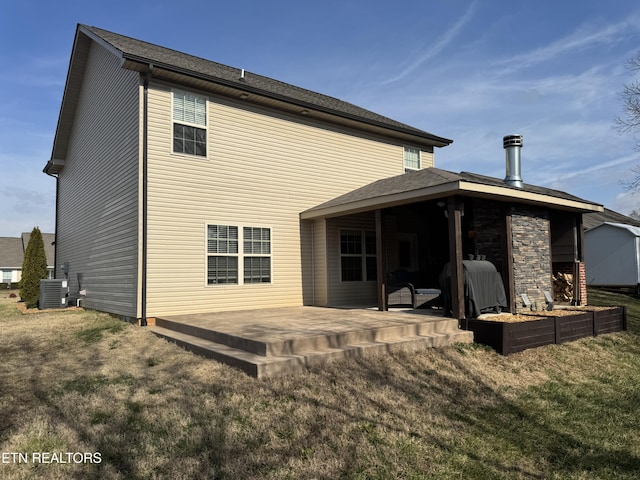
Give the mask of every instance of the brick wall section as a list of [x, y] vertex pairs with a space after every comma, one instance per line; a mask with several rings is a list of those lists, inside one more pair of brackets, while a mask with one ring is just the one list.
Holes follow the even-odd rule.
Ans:
[[[583, 260], [579, 265], [580, 278], [577, 281], [579, 282], [580, 296], [580, 301], [579, 305], [588, 305], [587, 293], [586, 276], [585, 263]], [[559, 272], [569, 274], [575, 276], [575, 268], [573, 263], [565, 262], [558, 262], [553, 264], [553, 273], [555, 274]], [[574, 282], [576, 281], [574, 278]]]
[[540, 310], [546, 307], [544, 291], [552, 292], [550, 234], [550, 223], [548, 211], [523, 206], [521, 207], [512, 207], [512, 239], [516, 310], [518, 312], [526, 310], [521, 299], [520, 294], [527, 294], [531, 302]]
[[587, 291], [586, 274], [585, 262], [581, 261], [579, 266], [580, 272], [580, 290], [581, 294], [580, 296], [581, 300], [580, 305], [587, 305], [588, 303]]

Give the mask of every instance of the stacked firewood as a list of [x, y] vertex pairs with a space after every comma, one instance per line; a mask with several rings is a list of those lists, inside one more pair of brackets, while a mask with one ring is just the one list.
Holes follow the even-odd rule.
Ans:
[[573, 282], [573, 275], [565, 273], [559, 272], [555, 275], [553, 275], [553, 282], [554, 302], [568, 302], [572, 300], [574, 291]]

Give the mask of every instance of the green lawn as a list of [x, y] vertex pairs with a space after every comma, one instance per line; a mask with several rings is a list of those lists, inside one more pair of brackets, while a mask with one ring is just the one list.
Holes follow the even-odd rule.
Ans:
[[[74, 311], [22, 315], [4, 292], [0, 301], [0, 478], [243, 479], [632, 479], [640, 475], [640, 298], [591, 290], [588, 296], [591, 304], [627, 306], [629, 331], [539, 348], [505, 357], [476, 344], [361, 360], [337, 361], [297, 376], [262, 380], [251, 379], [235, 369], [192, 355], [144, 330], [96, 312]], [[53, 454], [71, 463], [51, 463]], [[33, 462], [39, 453], [48, 463]], [[27, 463], [20, 463], [19, 453], [27, 457]]]

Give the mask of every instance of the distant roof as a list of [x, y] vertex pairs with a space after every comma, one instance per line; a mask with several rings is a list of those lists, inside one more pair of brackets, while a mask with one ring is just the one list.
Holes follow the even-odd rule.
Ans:
[[[30, 237], [30, 233], [22, 233], [20, 237], [0, 237], [0, 268], [4, 268], [14, 270], [22, 268], [24, 256]], [[55, 242], [55, 234], [49, 233], [42, 233], [43, 240], [48, 266], [53, 266], [55, 261], [55, 247], [53, 243]]]
[[199, 77], [216, 83], [220, 83], [247, 91], [253, 91], [259, 94], [271, 96], [307, 107], [319, 109], [341, 116], [347, 116], [366, 123], [372, 123], [392, 129], [403, 131], [426, 138], [441, 146], [450, 144], [452, 140], [437, 136], [333, 97], [318, 93], [260, 75], [160, 46], [91, 26], [79, 25], [80, 31], [91, 34], [116, 49], [123, 59], [146, 64], [152, 64], [154, 68], [173, 70], [183, 74]]
[[325, 202], [302, 213], [301, 218], [313, 218], [325, 216], [335, 216], [414, 202], [458, 194], [473, 196], [480, 196], [525, 203], [545, 204], [568, 210], [583, 211], [601, 211], [603, 206], [557, 190], [526, 184], [521, 188], [509, 186], [502, 179], [466, 172], [456, 173], [432, 167], [379, 180]]
[[636, 220], [632, 218], [609, 209], [605, 208], [603, 212], [594, 212], [583, 215], [583, 226], [586, 230], [594, 228], [606, 222], [618, 224], [625, 224], [640, 227], [640, 221]]
[[625, 230], [637, 237], [640, 237], [640, 227], [626, 224], [622, 224], [609, 222], [604, 222], [584, 233], [589, 233], [589, 232], [597, 229], [610, 227], [617, 228], [621, 230]]
[[[42, 235], [47, 263], [48, 266], [53, 266], [55, 261], [55, 234], [49, 233], [42, 233]], [[30, 232], [23, 232], [21, 236], [23, 247], [23, 251], [26, 251], [30, 238]]]
[[24, 253], [22, 240], [21, 238], [7, 237], [0, 237], [0, 268], [10, 269], [13, 270], [22, 268], [23, 258]]

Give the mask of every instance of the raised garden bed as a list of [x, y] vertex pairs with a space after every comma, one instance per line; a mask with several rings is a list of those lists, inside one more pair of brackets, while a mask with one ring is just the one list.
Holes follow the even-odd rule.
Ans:
[[626, 317], [626, 312], [624, 307], [592, 307], [588, 306], [586, 307], [580, 307], [575, 310], [580, 311], [585, 310], [593, 313], [593, 336], [597, 335], [627, 330]]
[[462, 321], [463, 327], [474, 332], [474, 341], [493, 347], [498, 353], [505, 355], [545, 345], [563, 343], [576, 340], [580, 338], [618, 331], [626, 330], [626, 313], [624, 307], [581, 307], [570, 310], [557, 310], [518, 315], [498, 315], [480, 319], [470, 319]]
[[502, 355], [506, 355], [528, 349], [549, 344], [555, 342], [554, 318], [532, 318], [517, 322], [509, 321], [471, 319], [463, 321], [467, 329], [474, 332], [474, 341], [490, 346]]

